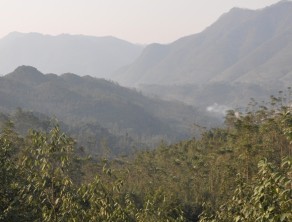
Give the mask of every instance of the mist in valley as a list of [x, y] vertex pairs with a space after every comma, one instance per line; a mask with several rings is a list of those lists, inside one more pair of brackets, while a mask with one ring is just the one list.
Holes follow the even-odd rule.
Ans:
[[212, 9], [206, 1], [167, 2], [127, 1], [122, 2], [104, 1], [46, 2], [42, 5], [35, 0], [24, 2], [14, 0], [5, 5], [0, 0], [0, 12], [3, 16], [0, 37], [0, 221], [201, 221], [291, 221], [291, 186], [292, 72], [292, 1], [247, 1], [243, 3], [213, 3]]

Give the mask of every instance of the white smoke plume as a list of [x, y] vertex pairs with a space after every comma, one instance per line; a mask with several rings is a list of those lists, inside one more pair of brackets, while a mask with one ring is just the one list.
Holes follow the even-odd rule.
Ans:
[[231, 108], [225, 105], [220, 105], [216, 103], [215, 103], [212, 105], [207, 107], [206, 110], [209, 112], [224, 116], [228, 110], [232, 109]]

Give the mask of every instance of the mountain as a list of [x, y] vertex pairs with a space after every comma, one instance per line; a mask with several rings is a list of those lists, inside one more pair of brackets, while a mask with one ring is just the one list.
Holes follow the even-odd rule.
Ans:
[[138, 86], [142, 84], [174, 85], [193, 84], [205, 84], [215, 82], [230, 82], [252, 83], [273, 85], [276, 80], [285, 84], [292, 79], [292, 1], [281, 1], [281, 2], [259, 10], [253, 10], [234, 8], [224, 14], [213, 24], [200, 33], [182, 38], [168, 45], [154, 44], [147, 46], [142, 53], [131, 65], [121, 68], [113, 75], [113, 79], [124, 85], [131, 86]]
[[115, 70], [123, 66], [130, 64], [141, 52], [143, 48], [142, 46], [130, 43], [126, 41], [112, 37], [98, 37], [79, 35], [72, 35], [64, 34], [56, 36], [44, 35], [37, 33], [26, 33], [13, 32], [0, 40], [0, 74], [6, 74], [21, 65], [31, 65], [37, 67], [45, 73], [55, 73], [60, 74], [70, 72], [85, 75], [90, 75], [98, 77], [106, 77]]
[[43, 74], [35, 68], [30, 66], [20, 66], [14, 71], [0, 78], [0, 111], [9, 113], [19, 107], [23, 109], [41, 113], [54, 117], [73, 127], [84, 125], [97, 125], [108, 130], [112, 134], [118, 136], [123, 136], [127, 135], [141, 142], [157, 142], [162, 140], [173, 141], [190, 136], [193, 123], [201, 124], [205, 126], [212, 122], [212, 118], [207, 118], [205, 114], [190, 106], [185, 105], [180, 102], [170, 102], [146, 97], [139, 92], [118, 85], [109, 81], [88, 76], [81, 77], [71, 73], [67, 73], [59, 76], [54, 74]]

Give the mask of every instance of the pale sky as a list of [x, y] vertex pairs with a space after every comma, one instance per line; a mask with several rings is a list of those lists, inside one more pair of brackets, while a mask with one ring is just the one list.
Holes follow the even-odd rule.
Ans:
[[53, 35], [58, 35], [63, 33], [74, 34], [80, 34], [96, 36], [114, 36], [135, 43], [147, 44], [155, 42], [162, 43], [168, 43], [187, 35], [198, 33], [218, 19], [219, 16], [235, 7], [254, 9], [262, 8], [278, 2], [280, 0], [0, 0], [0, 38], [13, 31], [26, 32], [36, 32]]

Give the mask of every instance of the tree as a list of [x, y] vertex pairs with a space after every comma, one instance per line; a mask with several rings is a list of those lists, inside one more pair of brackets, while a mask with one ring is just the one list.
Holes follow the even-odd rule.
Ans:
[[17, 135], [13, 130], [13, 125], [11, 122], [7, 122], [5, 127], [0, 135], [0, 195], [0, 212], [2, 212], [0, 215], [0, 221], [12, 221], [14, 217], [16, 220], [17, 218], [16, 214], [17, 210], [17, 201], [14, 200], [17, 196], [18, 189], [17, 188], [18, 172], [15, 163], [17, 149], [17, 145], [20, 140]]
[[25, 145], [20, 157], [18, 170], [20, 171], [22, 181], [19, 185], [19, 196], [21, 203], [26, 209], [27, 213], [24, 217], [24, 220], [59, 221], [68, 221], [78, 216], [78, 208], [74, 201], [76, 198], [76, 190], [69, 175], [69, 167], [72, 162], [74, 143], [72, 139], [61, 133], [58, 127], [54, 127], [48, 134], [34, 131], [29, 134], [24, 141]]
[[233, 196], [227, 203], [222, 205], [216, 213], [212, 215], [207, 210], [201, 214], [200, 222], [213, 222], [217, 221], [228, 222], [232, 221], [239, 222], [252, 222], [257, 221], [262, 222], [266, 221], [277, 222], [288, 222], [292, 220], [291, 205], [292, 207], [292, 179], [291, 175], [292, 171], [292, 164], [291, 160], [283, 159], [281, 166], [277, 167], [271, 163], [267, 162], [267, 160], [263, 160], [258, 163], [259, 171], [253, 183], [249, 184], [242, 180], [238, 180], [238, 185], [234, 192]]

